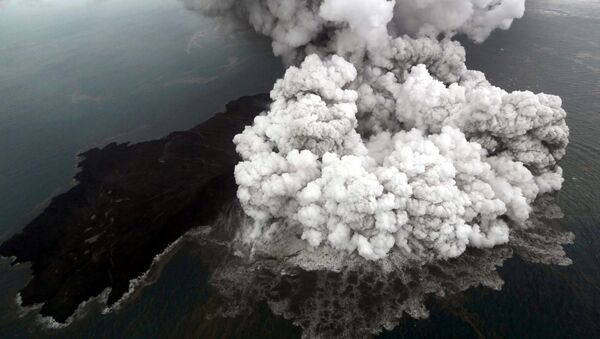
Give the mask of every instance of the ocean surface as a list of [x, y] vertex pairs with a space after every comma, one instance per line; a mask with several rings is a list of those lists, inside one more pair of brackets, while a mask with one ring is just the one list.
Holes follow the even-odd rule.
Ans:
[[[76, 153], [112, 142], [138, 141], [156, 138], [175, 130], [186, 129], [201, 122], [236, 97], [268, 91], [284, 70], [280, 62], [271, 55], [269, 42], [248, 32], [228, 35], [217, 29], [215, 22], [186, 11], [178, 0], [50, 0], [44, 1], [0, 0], [0, 241], [7, 239], [44, 208], [50, 197], [67, 189], [76, 170]], [[600, 1], [583, 0], [529, 0], [527, 15], [507, 31], [497, 31], [482, 45], [466, 43], [469, 68], [484, 71], [492, 83], [508, 90], [529, 90], [561, 95], [571, 131], [571, 143], [563, 163], [566, 182], [557, 200], [564, 214], [559, 228], [575, 233], [575, 243], [565, 248], [574, 264], [564, 267], [529, 263], [516, 256], [505, 261], [499, 271], [504, 283], [500, 292], [480, 286], [442, 303], [434, 297], [427, 304], [431, 317], [417, 321], [405, 315], [393, 330], [382, 332], [381, 337], [421, 337], [592, 338], [600, 335]], [[65, 329], [49, 329], [39, 324], [35, 313], [17, 309], [15, 301], [18, 290], [30, 279], [27, 267], [0, 267], [0, 337], [110, 338], [185, 337], [298, 337], [302, 331], [285, 318], [273, 314], [266, 304], [258, 304], [251, 314], [233, 319], [214, 317], [213, 289], [207, 282], [209, 268], [193, 243], [183, 243], [158, 261], [132, 299], [115, 312], [101, 315], [102, 307], [92, 301], [84, 314]]]

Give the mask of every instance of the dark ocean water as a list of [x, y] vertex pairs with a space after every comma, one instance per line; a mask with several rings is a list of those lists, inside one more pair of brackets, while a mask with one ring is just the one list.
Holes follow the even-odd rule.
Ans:
[[[214, 23], [184, 9], [181, 3], [175, 0], [130, 0], [108, 1], [76, 0], [0, 0], [0, 242], [5, 240], [20, 229], [44, 208], [50, 198], [68, 188], [76, 169], [76, 154], [93, 147], [100, 147], [112, 142], [138, 141], [159, 138], [173, 131], [187, 129], [202, 122], [224, 108], [226, 103], [241, 96], [267, 92], [283, 71], [280, 61], [272, 56], [270, 42], [255, 35], [243, 33], [228, 35], [218, 31]], [[0, 338], [29, 336], [31, 317], [18, 318], [15, 302], [16, 293], [29, 279], [28, 269], [9, 270], [2, 264], [0, 277]]]
[[[10, 13], [10, 4], [0, 11], [0, 193], [0, 241], [18, 230], [38, 210], [43, 201], [70, 182], [77, 151], [116, 140], [143, 140], [196, 124], [234, 97], [268, 90], [282, 70], [280, 64], [270, 55], [267, 41], [243, 35], [224, 45], [209, 23], [186, 12], [173, 0], [134, 1], [88, 5], [53, 11], [47, 7]], [[515, 255], [498, 269], [504, 282], [501, 291], [480, 287], [443, 300], [432, 298], [427, 302], [431, 317], [417, 321], [405, 315], [395, 329], [381, 334], [383, 338], [412, 337], [600, 338], [600, 3], [596, 1], [529, 0], [527, 17], [516, 22], [510, 30], [497, 32], [482, 45], [466, 44], [469, 68], [484, 71], [492, 83], [509, 90], [529, 90], [562, 96], [572, 134], [568, 154], [562, 164], [566, 182], [557, 200], [564, 214], [559, 227], [576, 235], [575, 243], [565, 248], [574, 264], [564, 267], [529, 263]], [[0, 272], [0, 337], [108, 338], [113, 337], [232, 337], [283, 338], [300, 336], [301, 330], [283, 317], [274, 315], [266, 303], [256, 303], [254, 311], [231, 318], [214, 317], [216, 291], [208, 282], [211, 265], [202, 249], [186, 241], [165, 257], [151, 270], [145, 286], [118, 311], [100, 316], [101, 307], [93, 303], [87, 308], [88, 314], [65, 329], [47, 330], [36, 324], [34, 311], [18, 318], [14, 301], [17, 290], [29, 280], [26, 267]], [[198, 31], [198, 46], [187, 49], [189, 39]], [[19, 23], [26, 17], [36, 22], [27, 29]]]

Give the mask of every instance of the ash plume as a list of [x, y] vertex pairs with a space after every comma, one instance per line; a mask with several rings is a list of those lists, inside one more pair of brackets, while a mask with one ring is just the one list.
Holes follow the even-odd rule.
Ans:
[[452, 36], [462, 33], [477, 42], [485, 40], [494, 29], [509, 29], [514, 19], [523, 17], [525, 0], [183, 0], [187, 7], [221, 19], [231, 27], [249, 26], [272, 39], [273, 51], [291, 66], [270, 92], [274, 104], [233, 140], [242, 159], [235, 169], [239, 201], [252, 222], [242, 236], [245, 242], [275, 251], [278, 247], [269, 245], [290, 235], [302, 239], [308, 251], [346, 254], [355, 253], [368, 260], [385, 259], [393, 254], [419, 262], [459, 257], [468, 247], [489, 248], [509, 242], [512, 234], [526, 230], [533, 203], [540, 195], [560, 190], [563, 180], [559, 162], [565, 153], [569, 133], [561, 100], [555, 96], [524, 91], [508, 92], [489, 83], [483, 73], [466, 69], [465, 50]]

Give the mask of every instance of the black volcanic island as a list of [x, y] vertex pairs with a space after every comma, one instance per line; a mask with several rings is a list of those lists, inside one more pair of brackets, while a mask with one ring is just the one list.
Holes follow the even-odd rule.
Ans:
[[43, 303], [40, 313], [44, 316], [50, 316], [59, 322], [65, 322], [81, 303], [111, 287], [107, 302], [110, 307], [128, 291], [129, 281], [138, 277], [148, 270], [155, 256], [161, 253], [172, 243], [193, 227], [211, 224], [217, 216], [222, 205], [235, 197], [236, 187], [233, 175], [233, 169], [238, 159], [232, 139], [262, 111], [267, 107], [270, 101], [266, 94], [238, 99], [228, 104], [226, 111], [187, 131], [173, 133], [163, 139], [135, 144], [111, 144], [101, 149], [93, 149], [81, 154], [80, 171], [75, 177], [78, 183], [67, 192], [54, 198], [46, 209], [19, 233], [0, 246], [0, 255], [15, 258], [13, 264], [31, 262], [33, 278], [21, 291], [22, 307]]

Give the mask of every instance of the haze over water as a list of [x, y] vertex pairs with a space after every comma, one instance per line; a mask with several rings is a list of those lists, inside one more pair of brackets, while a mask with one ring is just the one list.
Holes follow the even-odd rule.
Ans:
[[[74, 173], [76, 152], [115, 141], [138, 141], [157, 137], [200, 123], [230, 100], [245, 95], [268, 91], [283, 70], [278, 60], [271, 56], [269, 43], [248, 33], [230, 37], [214, 31], [213, 23], [188, 12], [175, 0], [63, 1], [0, 1], [0, 200], [0, 240], [4, 240], [26, 224], [49, 197], [65, 188]], [[468, 66], [485, 72], [492, 83], [508, 90], [524, 89], [561, 95], [567, 112], [572, 141], [563, 164], [566, 182], [558, 198], [565, 215], [560, 226], [577, 234], [575, 244], [566, 249], [574, 264], [569, 267], [533, 265], [513, 257], [499, 270], [505, 282], [502, 292], [478, 288], [447, 304], [432, 301], [430, 320], [414, 321], [407, 316], [390, 336], [475, 337], [479, 335], [521, 338], [593, 337], [600, 335], [600, 233], [598, 225], [600, 218], [600, 29], [600, 5], [593, 1], [528, 1], [528, 14], [508, 31], [495, 32], [484, 45], [467, 45]], [[44, 336], [65, 337], [90, 337], [207, 336], [255, 334], [265, 338], [300, 333], [290, 323], [272, 315], [266, 306], [243, 320], [206, 320], [214, 306], [205, 304], [214, 292], [206, 282], [207, 269], [192, 246], [184, 246], [167, 262], [155, 284], [145, 287], [137, 298], [117, 313], [99, 316], [98, 310], [64, 330], [41, 330], [33, 325], [34, 313], [18, 319], [14, 299], [18, 289], [27, 282], [29, 272], [24, 268], [0, 272], [0, 310], [0, 337]]]

